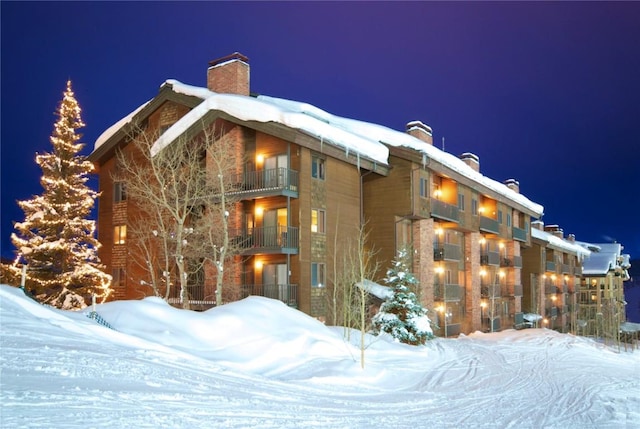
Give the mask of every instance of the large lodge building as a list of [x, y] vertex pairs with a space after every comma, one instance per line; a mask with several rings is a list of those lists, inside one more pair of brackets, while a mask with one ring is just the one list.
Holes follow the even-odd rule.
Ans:
[[[328, 319], [326, 302], [336, 257], [348, 239], [355, 239], [362, 224], [368, 232], [368, 245], [377, 249], [376, 258], [382, 268], [374, 280], [380, 282], [399, 248], [411, 247], [413, 270], [420, 283], [417, 295], [438, 324], [438, 336], [525, 327], [525, 314], [537, 314], [548, 326], [566, 333], [579, 329], [580, 288], [592, 286], [582, 279], [582, 265], [592, 252], [572, 237], [564, 238], [560, 228], [542, 225], [543, 207], [521, 194], [516, 179], [498, 182], [481, 174], [479, 158], [471, 152], [457, 157], [433, 146], [432, 128], [419, 121], [410, 121], [403, 133], [383, 126], [336, 116], [307, 104], [249, 93], [249, 60], [237, 53], [209, 63], [206, 89], [170, 80], [164, 83], [156, 96], [103, 133], [90, 156], [99, 173], [100, 196], [98, 218], [100, 258], [114, 277], [114, 299], [136, 299], [153, 293], [145, 285], [144, 273], [132, 267], [126, 230], [132, 216], [124, 186], [115, 180], [116, 150], [126, 150], [131, 126], [144, 123], [148, 132], [161, 134], [156, 143], [160, 148], [187, 134], [194, 135], [205, 127], [216, 125], [242, 153], [246, 161], [239, 169], [245, 183], [239, 203], [241, 234], [252, 238], [237, 260], [236, 274], [227, 280], [225, 296], [230, 300], [253, 294], [275, 298], [321, 320]], [[202, 309], [213, 306], [215, 282], [206, 271], [190, 289], [191, 300]]]

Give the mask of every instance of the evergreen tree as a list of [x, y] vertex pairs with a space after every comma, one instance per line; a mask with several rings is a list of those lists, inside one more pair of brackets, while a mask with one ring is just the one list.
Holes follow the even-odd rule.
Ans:
[[74, 96], [69, 80], [64, 95], [56, 112], [57, 118], [50, 141], [53, 147], [52, 153], [36, 154], [36, 163], [41, 167], [43, 174], [40, 181], [44, 191], [41, 195], [17, 203], [25, 213], [25, 220], [14, 225], [17, 232], [12, 235], [12, 242], [17, 249], [18, 259], [27, 264], [27, 289], [40, 300], [60, 308], [81, 308], [86, 306], [86, 301], [94, 293], [102, 302], [110, 292], [111, 277], [100, 270], [101, 266], [97, 257], [98, 242], [94, 237], [95, 221], [86, 219], [92, 210], [97, 193], [87, 186], [88, 175], [93, 169], [93, 164], [78, 154], [85, 145], [79, 142], [81, 135], [76, 131], [84, 125], [81, 116], [81, 110]]
[[407, 250], [401, 250], [386, 274], [385, 283], [393, 289], [393, 295], [381, 305], [379, 312], [373, 317], [372, 324], [374, 332], [386, 332], [399, 341], [403, 343], [414, 345], [423, 344], [434, 337], [427, 311], [418, 301], [415, 294], [412, 290], [419, 283], [408, 267], [409, 257]]

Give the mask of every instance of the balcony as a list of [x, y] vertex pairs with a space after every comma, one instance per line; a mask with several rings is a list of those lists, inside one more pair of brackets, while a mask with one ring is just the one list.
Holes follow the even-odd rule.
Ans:
[[548, 309], [547, 308], [547, 312], [548, 316], [553, 318], [558, 316], [558, 311], [557, 307], [552, 307]]
[[431, 216], [437, 218], [458, 223], [460, 219], [458, 206], [454, 205], [438, 200], [432, 197], [430, 201], [431, 211]]
[[266, 284], [262, 285], [254, 284], [246, 285], [242, 285], [242, 299], [252, 295], [257, 296], [261, 296], [278, 300], [291, 307], [298, 308], [298, 285], [294, 284]]
[[545, 284], [545, 294], [555, 294], [559, 293], [559, 291], [557, 287], [555, 285], [551, 284], [547, 284], [546, 286]]
[[499, 234], [499, 224], [497, 220], [489, 218], [484, 216], [480, 216], [480, 230], [486, 232], [490, 233]]
[[570, 274], [574, 271], [570, 268], [572, 267], [568, 264], [562, 264], [561, 269], [563, 274]]
[[500, 267], [513, 267], [514, 264], [512, 259], [510, 258], [500, 258]]
[[242, 254], [248, 255], [261, 254], [297, 254], [299, 249], [299, 233], [298, 228], [294, 227], [280, 226], [268, 227], [254, 228], [250, 231], [244, 231], [235, 235], [233, 239], [233, 244], [239, 246]]
[[563, 284], [561, 288], [563, 294], [564, 293], [568, 293], [568, 286], [567, 284]]
[[486, 285], [481, 287], [481, 294], [483, 298], [495, 298], [500, 297], [502, 296], [501, 285], [499, 284], [495, 284], [491, 285]]
[[523, 242], [527, 242], [527, 232], [526, 230], [515, 227], [513, 227], [512, 230], [512, 236], [514, 240], [517, 240]]
[[524, 313], [520, 312], [516, 312], [514, 315], [514, 327], [517, 329], [521, 329], [525, 327]]
[[287, 168], [277, 168], [271, 169], [247, 172], [237, 175], [235, 182], [237, 183], [235, 190], [232, 194], [244, 199], [250, 199], [259, 197], [280, 196], [298, 197], [298, 172]]
[[459, 245], [455, 244], [446, 243], [434, 244], [434, 261], [460, 261], [461, 257], [461, 249]]
[[546, 271], [549, 272], [555, 272], [556, 270], [556, 263], [552, 261], [546, 261], [545, 266]]
[[579, 276], [583, 275], [582, 274], [582, 267], [574, 267], [574, 275]]
[[487, 252], [483, 252], [481, 255], [481, 265], [486, 265], [499, 266], [500, 264], [500, 260], [501, 260], [499, 252], [495, 252], [489, 251]]
[[460, 286], [456, 284], [434, 284], [434, 301], [443, 301], [447, 302], [456, 301], [460, 301], [462, 295]]
[[522, 268], [522, 256], [513, 256], [513, 267], [516, 268]]
[[509, 286], [509, 295], [514, 296], [523, 296], [523, 288], [522, 284], [517, 284]]

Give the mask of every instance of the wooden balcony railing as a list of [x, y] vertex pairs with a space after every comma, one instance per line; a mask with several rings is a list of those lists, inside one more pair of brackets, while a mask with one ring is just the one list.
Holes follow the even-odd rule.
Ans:
[[549, 272], [555, 272], [556, 270], [556, 263], [552, 261], [546, 261], [545, 266], [546, 271]]
[[487, 252], [483, 252], [481, 255], [481, 265], [486, 265], [499, 266], [500, 264], [500, 256], [499, 252], [489, 251]]
[[522, 242], [526, 242], [527, 240], [527, 231], [523, 229], [515, 227], [513, 227], [512, 230], [512, 236], [514, 240], [517, 240]]
[[457, 206], [439, 200], [435, 198], [431, 198], [430, 201], [431, 213], [432, 217], [434, 217], [458, 223], [460, 221], [459, 210]]
[[461, 290], [461, 286], [456, 284], [434, 284], [434, 299], [437, 301], [443, 301], [447, 302], [452, 301], [460, 301], [462, 296]]
[[480, 216], [480, 230], [483, 231], [496, 234], [499, 234], [499, 224], [497, 220], [483, 216]]
[[481, 293], [482, 297], [487, 298], [492, 298], [501, 297], [502, 295], [502, 289], [500, 284], [493, 284], [491, 285], [485, 285], [481, 287]]
[[456, 244], [444, 243], [434, 244], [434, 261], [441, 261], [445, 260], [452, 261], [460, 261], [462, 254], [460, 246]]

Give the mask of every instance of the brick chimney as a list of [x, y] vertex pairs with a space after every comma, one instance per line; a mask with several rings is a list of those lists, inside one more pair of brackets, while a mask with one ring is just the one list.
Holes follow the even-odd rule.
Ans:
[[541, 231], [545, 230], [544, 229], [544, 222], [541, 220], [536, 220], [531, 222], [531, 227]]
[[517, 193], [520, 193], [519, 188], [519, 182], [515, 179], [507, 179], [504, 183], [507, 187]]
[[410, 135], [431, 145], [433, 145], [433, 136], [431, 127], [427, 125], [420, 121], [411, 121], [406, 124], [406, 133]]
[[460, 155], [460, 159], [463, 161], [474, 170], [477, 172], [481, 171], [480, 170], [479, 163], [479, 158], [478, 156], [474, 154], [469, 152], [466, 152]]
[[250, 68], [248, 58], [240, 53], [236, 52], [232, 54], [209, 62], [209, 67], [207, 71], [207, 88], [212, 91], [220, 93], [236, 94], [248, 96], [250, 93], [249, 85], [250, 79]]
[[558, 226], [560, 225], [548, 225], [544, 227], [545, 231], [559, 238], [564, 238], [563, 229]]

